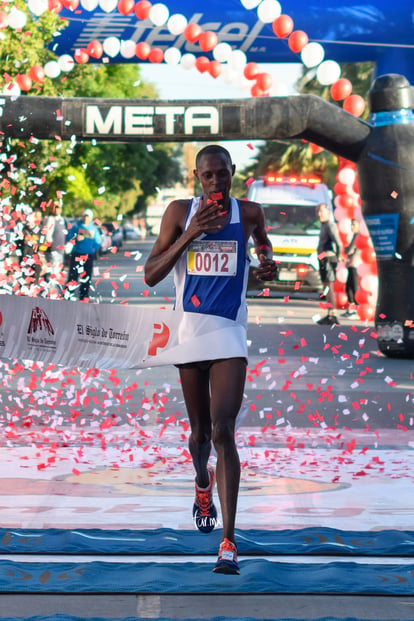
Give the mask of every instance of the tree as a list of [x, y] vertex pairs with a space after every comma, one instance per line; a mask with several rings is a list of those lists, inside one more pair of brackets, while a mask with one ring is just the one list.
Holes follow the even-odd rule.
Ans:
[[[181, 174], [177, 157], [179, 150], [172, 145], [145, 145], [141, 143], [116, 144], [112, 145], [87, 142], [32, 141], [24, 143], [14, 139], [8, 139], [3, 146], [3, 182], [1, 197], [14, 204], [24, 202], [32, 206], [40, 203], [45, 209], [51, 200], [62, 197], [65, 203], [65, 213], [69, 215], [76, 214], [86, 206], [94, 205], [97, 215], [101, 217], [114, 218], [119, 211], [126, 213], [144, 205], [148, 197], [156, 192], [156, 185], [167, 186], [180, 180]], [[109, 65], [75, 64], [70, 73], [63, 72], [52, 80], [46, 76], [43, 80], [33, 83], [27, 95], [106, 97], [113, 98], [155, 98], [157, 94], [153, 86], [142, 82], [139, 65]], [[65, 29], [66, 21], [48, 10], [39, 17], [32, 16], [25, 0], [16, 0], [15, 6], [27, 15], [27, 24], [21, 33], [9, 28], [2, 30], [3, 38], [0, 42], [3, 74], [3, 88], [10, 88], [15, 81], [22, 83], [20, 75], [27, 76], [31, 67], [37, 65], [42, 68], [46, 62], [56, 58], [49, 47], [61, 29]]]

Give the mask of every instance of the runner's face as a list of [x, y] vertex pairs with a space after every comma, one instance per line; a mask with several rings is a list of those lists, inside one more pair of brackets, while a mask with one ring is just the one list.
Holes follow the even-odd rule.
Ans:
[[197, 168], [194, 172], [196, 177], [200, 182], [202, 187], [204, 196], [208, 197], [213, 193], [217, 193], [221, 192], [225, 201], [228, 198], [232, 182], [232, 177], [234, 173], [234, 165], [230, 165], [224, 155], [219, 154], [207, 154], [202, 157]]

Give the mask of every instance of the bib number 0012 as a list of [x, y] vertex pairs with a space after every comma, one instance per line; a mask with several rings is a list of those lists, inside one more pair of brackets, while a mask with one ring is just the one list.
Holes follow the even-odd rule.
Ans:
[[187, 273], [202, 276], [235, 276], [237, 271], [237, 241], [217, 241], [213, 242], [200, 240], [192, 243], [189, 248], [187, 254]]

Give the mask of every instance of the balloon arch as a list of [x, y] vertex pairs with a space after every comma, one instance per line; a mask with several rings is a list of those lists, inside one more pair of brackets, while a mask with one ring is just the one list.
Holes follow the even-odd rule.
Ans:
[[[74, 64], [101, 61], [106, 56], [115, 61], [117, 56], [155, 63], [163, 62], [203, 73], [207, 72], [214, 78], [222, 76], [229, 82], [234, 82], [243, 89], [248, 88], [254, 100], [268, 98], [268, 109], [274, 109], [275, 104], [270, 101], [278, 93], [270, 75], [262, 71], [257, 63], [248, 61], [245, 53], [224, 42], [219, 42], [217, 35], [211, 30], [205, 30], [197, 23], [189, 23], [183, 14], [171, 14], [166, 4], [160, 3], [153, 4], [146, 0], [54, 0], [28, 0], [28, 7], [34, 16], [40, 16], [46, 11], [59, 14], [63, 9], [75, 13], [80, 8], [90, 12], [98, 6], [107, 13], [116, 11], [125, 16], [135, 14], [137, 20], [150, 20], [154, 26], [165, 26], [171, 34], [183, 36], [186, 41], [199, 46], [200, 51], [213, 57], [188, 53], [182, 54], [175, 46], [164, 49], [152, 47], [147, 43], [108, 37], [101, 41], [93, 38], [85, 48], [77, 49], [71, 58], [67, 53], [41, 66], [36, 64], [9, 81], [3, 92], [12, 97], [28, 92], [36, 85], [41, 85], [46, 77], [53, 79], [73, 68]], [[334, 140], [335, 148], [329, 146], [332, 139], [321, 126], [317, 132], [305, 127], [302, 132], [285, 131], [283, 137], [303, 137], [309, 141], [313, 152], [326, 148], [341, 156], [335, 186], [335, 215], [343, 245], [348, 245], [351, 234], [351, 219], [356, 218], [362, 221], [357, 243], [361, 251], [363, 262], [358, 269], [359, 287], [356, 295], [359, 317], [363, 320], [381, 319], [383, 314], [387, 325], [382, 331], [394, 337], [380, 340], [387, 355], [412, 355], [414, 348], [414, 333], [406, 322], [411, 320], [413, 304], [411, 299], [402, 304], [403, 312], [393, 307], [391, 314], [378, 305], [378, 265], [384, 262], [384, 258], [378, 256], [379, 246], [373, 249], [380, 236], [373, 236], [374, 225], [368, 230], [362, 216], [381, 210], [382, 197], [376, 208], [371, 204], [368, 210], [359, 193], [361, 180], [360, 167], [358, 180], [356, 173], [356, 165], [363, 150], [347, 155], [348, 138], [338, 130], [340, 139]], [[245, 10], [256, 10], [258, 19], [264, 23], [271, 24], [274, 35], [280, 39], [286, 39], [289, 48], [307, 68], [313, 68], [318, 82], [323, 86], [329, 86], [331, 97], [335, 104], [329, 111], [333, 118], [340, 112], [340, 124], [344, 127], [350, 125], [345, 119], [350, 114], [363, 136], [361, 146], [374, 132], [375, 124], [368, 126], [369, 132], [362, 131], [364, 124], [358, 120], [365, 110], [365, 100], [352, 92], [352, 82], [341, 77], [341, 66], [334, 60], [325, 59], [325, 50], [320, 43], [310, 41], [306, 32], [294, 29], [294, 22], [290, 16], [283, 13], [278, 0], [240, 0]], [[0, 28], [9, 28], [19, 31], [25, 26], [27, 15], [13, 6], [8, 10], [0, 11]], [[337, 307], [344, 307], [347, 303], [345, 288], [347, 270], [344, 263], [340, 263], [335, 286]], [[411, 101], [397, 102], [384, 110], [410, 110], [413, 106]], [[407, 89], [406, 82], [386, 86], [384, 90]], [[19, 97], [15, 104], [13, 125], [16, 125], [17, 109], [25, 98]], [[1, 124], [6, 136], [9, 130], [6, 125], [8, 103]], [[41, 121], [29, 131], [39, 137]], [[406, 257], [406, 247], [395, 254], [391, 258]], [[393, 184], [388, 195], [394, 192], [401, 197], [401, 193]], [[372, 113], [383, 112], [376, 102]], [[277, 130], [270, 138], [276, 138], [281, 133]], [[251, 133], [240, 138], [255, 138]], [[312, 115], [312, 106], [308, 106], [307, 112]], [[230, 139], [229, 134], [225, 134], [222, 139]], [[390, 211], [396, 211], [395, 201]], [[282, 107], [282, 102], [290, 98], [280, 97]], [[210, 138], [217, 138], [212, 132]], [[388, 205], [384, 212], [390, 212]], [[406, 238], [404, 244], [410, 246]], [[178, 138], [174, 135], [169, 140]]]

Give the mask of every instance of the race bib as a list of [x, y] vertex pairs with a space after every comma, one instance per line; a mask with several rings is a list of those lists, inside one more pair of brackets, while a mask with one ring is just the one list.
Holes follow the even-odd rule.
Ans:
[[187, 273], [202, 276], [235, 276], [237, 272], [237, 241], [218, 241], [198, 240], [191, 243], [187, 252]]

